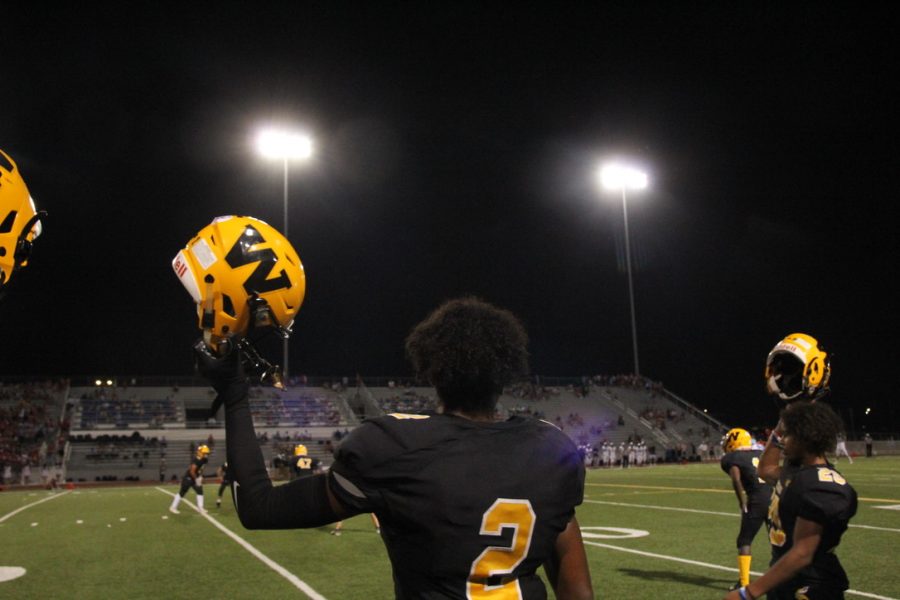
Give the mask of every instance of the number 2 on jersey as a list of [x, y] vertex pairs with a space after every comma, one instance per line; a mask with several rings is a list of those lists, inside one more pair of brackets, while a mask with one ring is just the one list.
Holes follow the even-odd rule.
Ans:
[[498, 498], [483, 515], [480, 535], [501, 536], [504, 529], [513, 529], [511, 546], [489, 546], [473, 561], [467, 584], [467, 599], [472, 600], [488, 599], [493, 600], [515, 600], [523, 598], [517, 579], [491, 586], [486, 582], [489, 577], [501, 577], [511, 574], [524, 559], [530, 548], [536, 517], [530, 502], [525, 499], [512, 499]]

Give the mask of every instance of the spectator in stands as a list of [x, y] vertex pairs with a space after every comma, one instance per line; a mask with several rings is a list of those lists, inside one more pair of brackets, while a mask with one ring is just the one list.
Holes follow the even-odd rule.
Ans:
[[[517, 417], [501, 422], [493, 420], [497, 400], [504, 387], [527, 370], [527, 335], [518, 320], [510, 313], [471, 297], [445, 303], [412, 330], [405, 347], [416, 370], [436, 388], [443, 413], [402, 419], [390, 415], [367, 421], [343, 440], [329, 473], [297, 480], [273, 488], [254, 433], [248, 398], [248, 379], [243, 375], [236, 343], [226, 357], [216, 359], [201, 341], [195, 347], [201, 372], [209, 378], [225, 406], [228, 461], [235, 469], [236, 506], [243, 525], [253, 529], [316, 527], [365, 512], [378, 513], [393, 566], [396, 597], [480, 596], [492, 590], [529, 598], [545, 596], [544, 585], [535, 571], [543, 564], [558, 598], [579, 599], [594, 598], [585, 553], [574, 511], [583, 498], [584, 466], [572, 441], [548, 423]], [[514, 546], [509, 568], [499, 567], [491, 552], [497, 541], [490, 524], [499, 519], [515, 522], [529, 543]], [[473, 463], [490, 477], [470, 477]], [[509, 469], [509, 465], [527, 462], [529, 469]], [[440, 498], [429, 497], [440, 489]]]

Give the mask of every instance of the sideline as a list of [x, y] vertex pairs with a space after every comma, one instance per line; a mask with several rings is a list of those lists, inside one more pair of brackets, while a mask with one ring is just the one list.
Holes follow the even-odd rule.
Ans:
[[[678, 562], [695, 566], [699, 566], [728, 572], [737, 573], [738, 569], [733, 567], [729, 567], [687, 559], [621, 547], [603, 543], [584, 540], [583, 544], [608, 549], [615, 550], [647, 557]], [[900, 599], [884, 596], [848, 589], [845, 593], [879, 600], [900, 600]], [[749, 572], [756, 577], [761, 576], [763, 573], [755, 571]]]
[[71, 490], [67, 490], [49, 496], [21, 507], [7, 514], [0, 518], [0, 523], [15, 515], [24, 510], [31, 507], [65, 495], [71, 493]]
[[[582, 502], [587, 503], [620, 506], [632, 508], [644, 508], [651, 509], [704, 514], [731, 517], [740, 517], [738, 513], [723, 512], [675, 507], [629, 503], [586, 499]], [[850, 523], [847, 527], [890, 532], [900, 533], [900, 529], [865, 525], [859, 525]]]
[[[286, 579], [298, 589], [304, 593], [312, 600], [327, 600], [327, 599], [286, 569], [268, 557], [245, 540], [223, 525], [207, 513], [201, 513], [195, 504], [188, 502], [182, 502], [179, 506], [189, 506], [212, 524], [239, 544], [246, 550], [270, 568]], [[157, 490], [173, 498], [176, 494], [156, 486]]]

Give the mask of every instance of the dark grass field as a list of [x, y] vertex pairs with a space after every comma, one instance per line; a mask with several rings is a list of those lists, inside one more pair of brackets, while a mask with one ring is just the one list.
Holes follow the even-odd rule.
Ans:
[[[227, 493], [221, 509], [215, 509], [216, 484], [205, 486], [208, 516], [191, 509], [195, 497], [190, 491], [177, 516], [166, 511], [176, 486], [81, 488], [61, 493], [34, 491], [0, 492], [0, 573], [11, 576], [15, 567], [26, 570], [24, 575], [0, 583], [0, 598], [32, 599], [59, 598], [315, 598], [372, 600], [392, 597], [390, 568], [384, 548], [367, 515], [347, 520], [342, 537], [329, 535], [330, 528], [274, 532], [245, 531], [239, 524]], [[737, 578], [734, 542], [739, 522], [736, 501], [727, 478], [715, 463], [633, 469], [589, 470], [585, 501], [577, 514], [584, 533], [597, 598], [719, 599]], [[848, 598], [900, 599], [900, 464], [900, 458], [883, 457], [838, 463], [838, 467], [859, 492], [861, 507], [837, 551], [852, 580]], [[770, 552], [763, 529], [755, 540], [753, 572], [763, 572]]]

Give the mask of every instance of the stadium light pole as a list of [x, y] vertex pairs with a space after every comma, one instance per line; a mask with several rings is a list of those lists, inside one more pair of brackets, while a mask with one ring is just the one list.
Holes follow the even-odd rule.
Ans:
[[646, 188], [648, 184], [647, 174], [635, 168], [617, 163], [605, 164], [600, 170], [599, 175], [603, 187], [609, 190], [619, 190], [621, 193], [624, 221], [626, 266], [629, 294], [634, 365], [634, 374], [640, 376], [638, 346], [636, 328], [636, 316], [634, 298], [632, 269], [631, 262], [626, 190], [638, 190]]
[[[289, 164], [291, 160], [305, 161], [312, 157], [313, 147], [312, 139], [304, 133], [279, 129], [264, 129], [259, 132], [256, 139], [257, 152], [264, 158], [274, 160], [281, 160], [283, 164], [283, 236], [288, 239], [288, 200]], [[283, 374], [285, 383], [289, 381], [289, 359], [288, 340], [286, 337], [283, 341]]]

